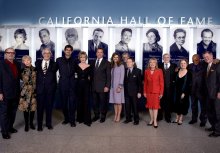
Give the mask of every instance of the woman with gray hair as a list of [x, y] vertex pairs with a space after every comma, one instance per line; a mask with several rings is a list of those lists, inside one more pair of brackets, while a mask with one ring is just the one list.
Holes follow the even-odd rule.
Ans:
[[29, 131], [29, 126], [30, 124], [30, 128], [34, 130], [35, 128], [34, 124], [33, 123], [34, 116], [36, 109], [36, 102], [37, 104], [36, 97], [36, 71], [34, 67], [32, 66], [31, 62], [32, 60], [30, 56], [26, 55], [22, 57], [22, 62], [24, 65], [24, 67], [21, 72], [21, 78], [23, 82], [21, 90], [19, 105], [18, 109], [24, 112], [25, 126], [25, 130], [26, 132]]

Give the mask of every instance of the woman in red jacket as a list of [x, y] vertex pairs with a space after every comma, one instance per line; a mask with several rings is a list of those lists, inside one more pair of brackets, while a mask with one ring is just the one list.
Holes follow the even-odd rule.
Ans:
[[163, 74], [162, 70], [158, 68], [157, 59], [155, 58], [151, 58], [149, 61], [147, 69], [145, 70], [144, 87], [144, 96], [146, 97], [147, 101], [146, 106], [149, 110], [150, 116], [150, 122], [146, 125], [150, 126], [154, 125], [154, 129], [158, 127], [157, 120], [158, 109], [160, 108], [160, 99], [162, 98], [164, 89], [164, 83]]

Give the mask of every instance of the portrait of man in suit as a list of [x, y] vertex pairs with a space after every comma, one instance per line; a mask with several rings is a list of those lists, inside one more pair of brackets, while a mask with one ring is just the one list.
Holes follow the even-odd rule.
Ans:
[[40, 30], [39, 33], [39, 37], [42, 44], [41, 44], [40, 48], [36, 53], [36, 59], [42, 59], [43, 57], [42, 58], [42, 53], [43, 49], [48, 48], [51, 50], [52, 54], [51, 58], [54, 59], [55, 51], [55, 43], [51, 40], [50, 35], [50, 31], [46, 28], [44, 28]]
[[135, 56], [135, 51], [130, 47], [130, 43], [132, 38], [132, 29], [128, 28], [124, 28], [123, 30], [122, 28], [121, 35], [121, 39], [119, 43], [115, 45], [115, 52], [118, 52], [121, 56], [124, 52], [128, 52], [130, 56], [130, 57], [134, 58]]
[[103, 48], [104, 54], [103, 58], [106, 59], [108, 59], [108, 45], [102, 41], [104, 36], [104, 30], [100, 28], [97, 28], [93, 30], [93, 32], [92, 39], [88, 41], [88, 56], [89, 58], [88, 59], [90, 64], [91, 61], [96, 59], [96, 52], [97, 48]]
[[213, 40], [213, 31], [209, 29], [204, 29], [203, 31], [202, 29], [201, 36], [201, 40], [202, 38], [201, 42], [197, 43], [197, 54], [199, 54], [200, 58], [204, 58], [203, 57], [202, 55], [204, 51], [209, 51], [213, 53], [213, 57], [216, 58], [216, 48], [217, 44], [214, 42], [213, 42], [212, 38]]
[[182, 29], [176, 29], [174, 32], [173, 36], [175, 41], [170, 47], [170, 52], [171, 58], [174, 63], [179, 63], [177, 62], [181, 59], [189, 59], [189, 52], [182, 46], [185, 44], [186, 34], [186, 30]]

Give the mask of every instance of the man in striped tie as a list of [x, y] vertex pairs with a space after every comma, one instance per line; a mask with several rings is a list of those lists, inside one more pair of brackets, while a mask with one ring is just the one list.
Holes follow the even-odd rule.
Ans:
[[57, 67], [55, 62], [52, 59], [51, 61], [51, 56], [52, 54], [50, 48], [44, 48], [42, 52], [43, 59], [41, 60], [37, 60], [35, 64], [37, 72], [36, 86], [37, 100], [37, 113], [38, 119], [37, 117], [38, 123], [38, 131], [42, 131], [43, 129], [42, 124], [43, 126], [43, 115], [45, 109], [46, 111], [46, 125], [49, 130], [51, 130], [53, 129], [52, 124], [52, 110], [55, 92], [57, 83], [56, 76]]

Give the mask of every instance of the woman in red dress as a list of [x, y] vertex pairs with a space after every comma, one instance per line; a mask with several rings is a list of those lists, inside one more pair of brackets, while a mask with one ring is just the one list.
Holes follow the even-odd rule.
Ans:
[[157, 120], [158, 109], [160, 109], [160, 99], [162, 98], [164, 89], [164, 83], [163, 74], [162, 70], [158, 68], [157, 59], [155, 58], [151, 58], [149, 61], [147, 69], [145, 70], [144, 85], [144, 95], [146, 98], [147, 99], [146, 106], [149, 110], [150, 116], [150, 122], [146, 125], [150, 126], [154, 125], [154, 129], [158, 127]]

